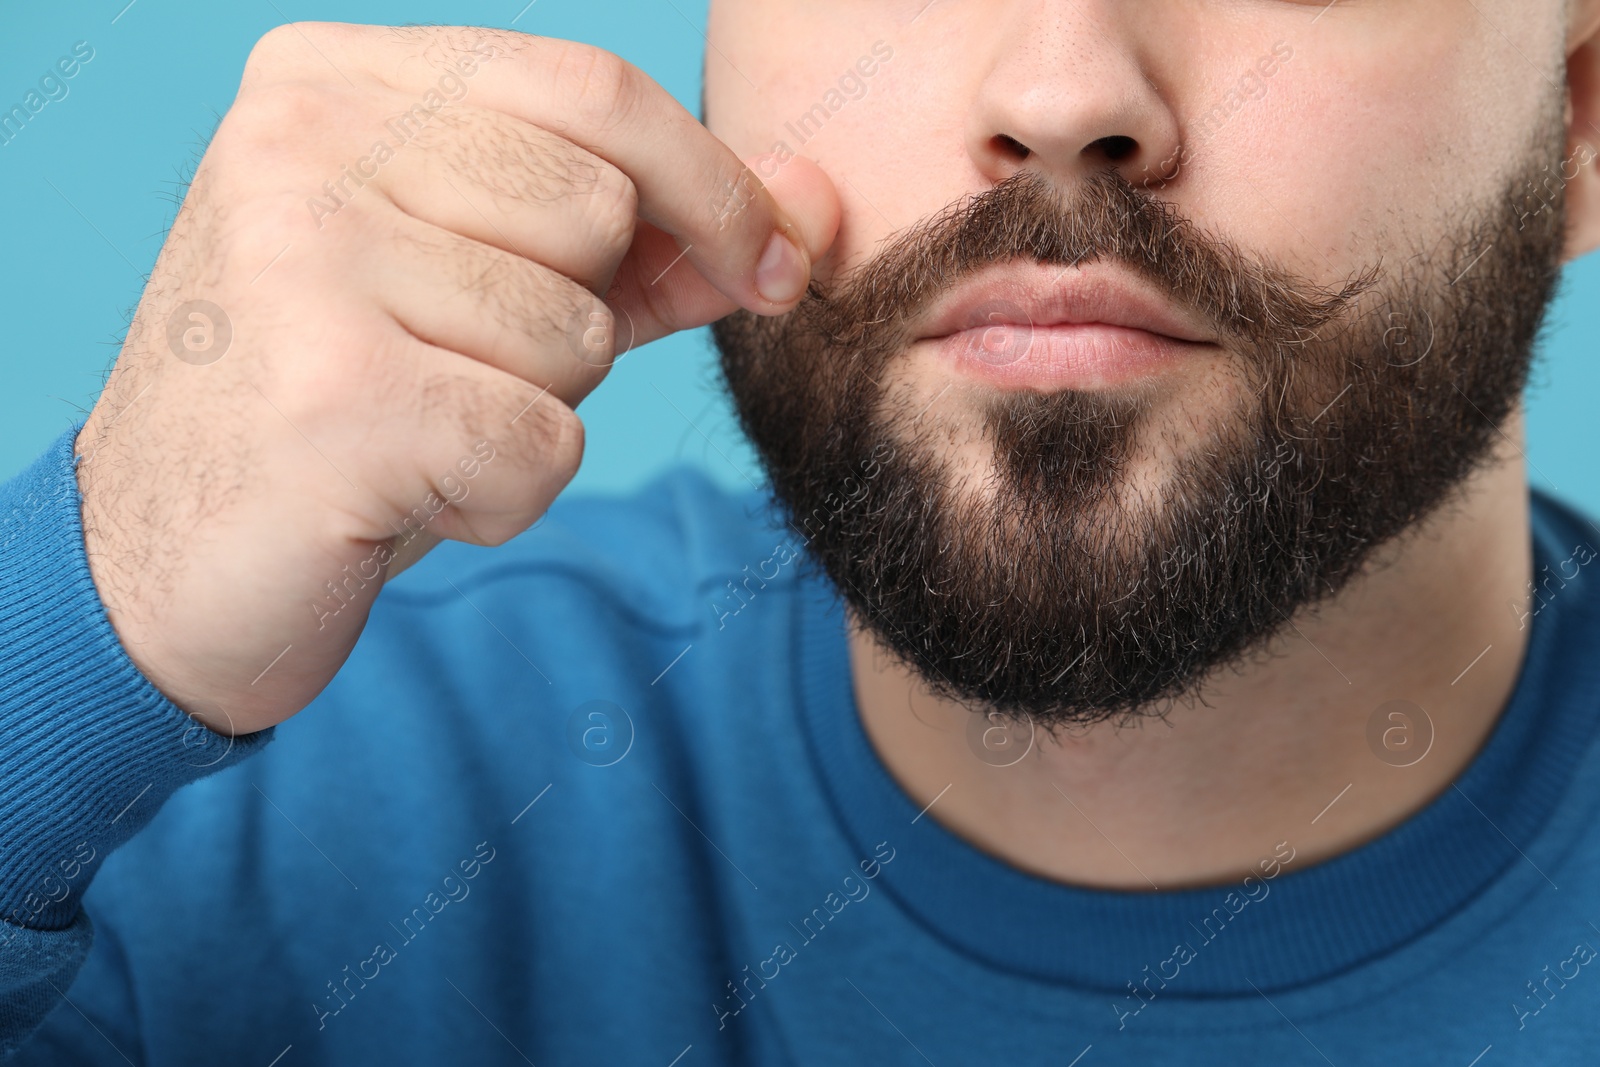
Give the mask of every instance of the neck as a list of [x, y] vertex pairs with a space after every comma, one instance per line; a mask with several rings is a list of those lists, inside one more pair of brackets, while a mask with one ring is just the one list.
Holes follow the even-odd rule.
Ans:
[[1333, 599], [1297, 613], [1261, 656], [1203, 682], [1197, 700], [1180, 702], [1168, 715], [1129, 726], [1100, 725], [1052, 737], [1020, 727], [1010, 754], [979, 759], [968, 740], [973, 710], [931, 694], [912, 671], [888, 655], [864, 628], [853, 624], [849, 641], [855, 692], [865, 731], [890, 773], [927, 814], [976, 847], [1033, 874], [1082, 886], [1132, 890], [1173, 889], [1237, 881], [1287, 841], [1300, 867], [1350, 850], [1400, 823], [1450, 786], [1486, 740], [1513, 689], [1526, 647], [1531, 542], [1519, 412], [1506, 425], [1502, 447], [1443, 508], [1379, 551], [1365, 570]]

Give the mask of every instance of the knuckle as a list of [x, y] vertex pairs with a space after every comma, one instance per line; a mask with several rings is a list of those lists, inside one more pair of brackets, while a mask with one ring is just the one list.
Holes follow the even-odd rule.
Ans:
[[323, 124], [332, 110], [329, 91], [323, 87], [310, 82], [297, 80], [278, 80], [263, 84], [242, 95], [229, 114], [227, 124], [229, 133], [245, 141], [253, 150], [272, 153], [306, 143], [307, 131]]
[[564, 42], [555, 60], [554, 78], [560, 98], [584, 122], [603, 127], [620, 120], [627, 112], [635, 84], [634, 67], [612, 52], [574, 42]]
[[525, 519], [520, 513], [500, 510], [487, 511], [470, 507], [457, 513], [460, 529], [458, 533], [450, 534], [455, 539], [486, 547], [499, 547], [510, 540], [531, 523], [531, 516]]
[[398, 403], [409, 378], [403, 370], [414, 362], [405, 338], [375, 330], [359, 315], [322, 313], [304, 315], [304, 324], [280, 338], [279, 351], [272, 357], [269, 377], [273, 403], [291, 424], [309, 434], [331, 427], [349, 426], [353, 397], [373, 412]]
[[253, 71], [258, 72], [272, 69], [290, 49], [290, 40], [294, 38], [299, 26], [294, 23], [284, 23], [269, 30], [258, 39], [246, 60], [245, 68], [247, 72]]
[[528, 424], [525, 430], [527, 454], [537, 466], [558, 484], [564, 485], [576, 474], [584, 449], [585, 429], [580, 419], [571, 407], [547, 394], [529, 408], [520, 422]]
[[507, 543], [520, 532], [519, 526], [509, 521], [474, 517], [465, 523], [466, 527], [470, 532], [470, 542], [483, 547], [496, 548]]
[[555, 435], [551, 443], [551, 459], [555, 473], [562, 485], [572, 480], [578, 470], [585, 447], [585, 427], [578, 415], [569, 407], [562, 405], [555, 416]]
[[319, 42], [329, 42], [340, 30], [349, 28], [330, 23], [316, 22], [288, 22], [270, 29], [257, 40], [245, 62], [246, 78], [267, 73], [299, 60], [311, 49], [319, 46]]
[[570, 310], [565, 317], [564, 341], [570, 354], [576, 361], [572, 368], [577, 372], [576, 383], [587, 391], [595, 387], [608, 374], [617, 354], [617, 324], [614, 314], [603, 302], [580, 289], [582, 296], [570, 302]]
[[607, 260], [619, 259], [631, 245], [636, 230], [639, 204], [639, 194], [633, 181], [617, 168], [605, 164], [599, 168], [590, 194], [590, 211], [591, 241]]
[[218, 235], [226, 263], [244, 281], [265, 280], [270, 284], [293, 277], [292, 271], [273, 276], [262, 274], [298, 237], [316, 232], [315, 219], [300, 198], [288, 196], [250, 198], [247, 209], [233, 213], [234, 222], [224, 234]]

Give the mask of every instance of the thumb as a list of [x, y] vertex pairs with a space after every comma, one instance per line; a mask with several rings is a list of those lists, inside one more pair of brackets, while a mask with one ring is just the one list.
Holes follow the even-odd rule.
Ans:
[[[693, 268], [677, 242], [665, 231], [640, 220], [631, 246], [603, 299], [615, 314], [618, 343], [616, 355], [671, 333], [708, 324], [737, 310], [740, 306], [719, 292]], [[838, 232], [841, 207], [835, 184], [814, 161], [794, 154], [783, 160], [772, 152], [744, 159], [753, 179], [764, 185], [792, 222], [795, 233], [813, 263], [827, 252]]]
[[822, 257], [832, 245], [840, 223], [841, 203], [836, 187], [819, 165], [804, 156], [791, 155], [785, 162], [779, 163], [776, 154], [769, 153], [745, 160], [793, 222], [813, 263]]

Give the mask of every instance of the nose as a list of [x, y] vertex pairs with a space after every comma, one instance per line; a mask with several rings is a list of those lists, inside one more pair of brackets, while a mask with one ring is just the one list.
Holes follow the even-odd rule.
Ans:
[[1114, 169], [1136, 185], [1173, 178], [1180, 149], [1178, 121], [1162, 92], [1150, 78], [1148, 60], [1141, 55], [1136, 23], [1143, 5], [1116, 0], [1023, 0], [1009, 5], [994, 5], [1000, 23], [973, 43], [980, 51], [981, 73], [965, 130], [967, 151], [979, 170], [996, 183], [1028, 168], [1057, 183], [1070, 183], [1099, 170]]

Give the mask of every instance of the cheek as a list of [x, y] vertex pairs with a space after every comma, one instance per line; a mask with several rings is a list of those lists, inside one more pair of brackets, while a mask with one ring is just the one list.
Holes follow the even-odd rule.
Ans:
[[1191, 169], [1192, 185], [1176, 195], [1181, 210], [1204, 218], [1246, 248], [1270, 252], [1289, 269], [1326, 282], [1335, 282], [1383, 254], [1408, 255], [1459, 223], [1463, 208], [1496, 194], [1523, 161], [1541, 101], [1539, 82], [1521, 61], [1511, 70], [1479, 39], [1417, 35], [1400, 55], [1342, 45], [1337, 49], [1304, 44], [1270, 81], [1261, 100], [1247, 102], [1236, 120], [1213, 139]]
[[[817, 162], [835, 183], [842, 203], [841, 225], [833, 247], [817, 265], [817, 276], [825, 285], [837, 273], [870, 258], [885, 238], [984, 187], [988, 183], [966, 152], [963, 130], [975, 78], [961, 69], [959, 52], [949, 53], [930, 47], [896, 47], [891, 60], [877, 65], [863, 96], [832, 114], [825, 127], [802, 144], [790, 137], [798, 151]], [[884, 35], [874, 38], [866, 28], [862, 51], [839, 60], [834, 76]]]
[[791, 4], [768, 0], [712, 0], [704, 83], [711, 131], [742, 156], [781, 150], [814, 160], [834, 182], [842, 203], [841, 227], [830, 251], [814, 265], [814, 277], [826, 285], [839, 271], [869, 256], [883, 237], [980, 187], [983, 182], [963, 148], [962, 125], [971, 91], [970, 56], [960, 40], [908, 39], [904, 11], [891, 4]]
[[775, 141], [785, 141], [792, 151], [801, 147], [788, 128], [832, 90], [845, 100], [850, 99], [839, 83], [860, 57], [869, 55], [876, 35], [866, 20], [856, 20], [843, 31], [836, 13], [807, 11], [802, 5], [781, 4], [773, 0], [716, 0], [708, 17], [704, 73], [705, 91], [711, 131], [742, 156], [773, 150]]

